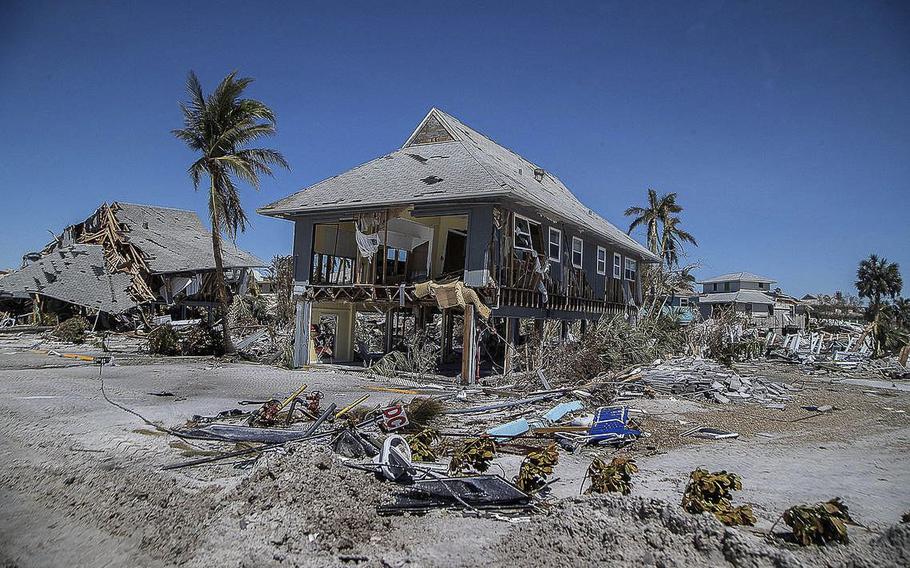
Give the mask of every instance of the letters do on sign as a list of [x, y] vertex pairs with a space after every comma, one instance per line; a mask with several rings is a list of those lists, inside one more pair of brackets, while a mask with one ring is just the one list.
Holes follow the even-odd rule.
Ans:
[[409, 422], [403, 405], [399, 403], [385, 408], [382, 412], [384, 429], [388, 431], [393, 431], [406, 426]]

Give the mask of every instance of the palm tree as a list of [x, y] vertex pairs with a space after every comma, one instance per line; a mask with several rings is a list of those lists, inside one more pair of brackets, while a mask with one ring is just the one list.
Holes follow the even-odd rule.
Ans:
[[680, 218], [673, 216], [664, 221], [661, 240], [660, 253], [668, 267], [674, 267], [678, 265], [679, 261], [679, 256], [682, 251], [682, 243], [687, 242], [695, 246], [698, 246], [697, 242], [691, 234], [679, 227]]
[[659, 225], [663, 225], [673, 214], [682, 211], [682, 207], [676, 203], [676, 193], [670, 193], [659, 197], [654, 189], [648, 188], [648, 205], [644, 207], [632, 206], [625, 211], [625, 216], [635, 216], [627, 231], [631, 233], [635, 228], [645, 224], [647, 228], [647, 240], [648, 248], [656, 254], [660, 254], [661, 243]]
[[897, 263], [890, 263], [884, 258], [880, 258], [875, 254], [871, 254], [868, 259], [861, 260], [857, 272], [857, 280], [855, 284], [860, 297], [869, 299], [870, 303], [867, 315], [870, 321], [874, 321], [882, 307], [883, 299], [887, 297], [893, 299], [900, 294], [902, 287], [902, 280]]
[[280, 153], [271, 149], [245, 147], [250, 143], [264, 137], [274, 136], [276, 129], [276, 117], [272, 110], [260, 101], [242, 97], [252, 78], [236, 78], [236, 70], [225, 77], [212, 93], [206, 96], [196, 75], [191, 71], [185, 84], [190, 99], [180, 105], [184, 116], [184, 127], [171, 132], [201, 156], [190, 165], [188, 172], [197, 191], [204, 175], [209, 179], [208, 199], [215, 267], [215, 285], [222, 312], [224, 349], [228, 353], [233, 352], [228, 319], [229, 298], [224, 279], [222, 244], [222, 232], [232, 240], [247, 227], [247, 218], [241, 204], [236, 180], [245, 181], [258, 190], [260, 174], [273, 175], [271, 165], [278, 165], [289, 169], [288, 163]]

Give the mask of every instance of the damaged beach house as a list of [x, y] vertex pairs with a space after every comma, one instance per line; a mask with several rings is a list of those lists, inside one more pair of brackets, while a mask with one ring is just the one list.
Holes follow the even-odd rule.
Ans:
[[747, 272], [735, 272], [714, 277], [699, 282], [702, 286], [702, 293], [697, 300], [703, 319], [710, 319], [718, 309], [732, 309], [746, 317], [751, 324], [758, 328], [774, 330], [778, 332], [805, 328], [805, 319], [797, 316], [796, 309], [797, 301], [791, 297], [781, 293], [779, 289], [771, 292], [770, 288], [777, 280]]
[[[425, 329], [432, 323], [440, 332], [440, 358], [460, 362], [462, 382], [476, 382], [481, 358], [494, 358], [482, 341], [492, 339], [501, 346], [492, 362], [507, 371], [522, 329], [541, 332], [545, 320], [561, 321], [564, 336], [569, 322], [581, 322], [580, 327], [607, 314], [635, 316], [641, 303], [641, 264], [660, 262], [650, 251], [581, 203], [555, 175], [486, 137], [449, 114], [433, 108], [399, 149], [316, 184], [258, 210], [261, 214], [293, 221], [297, 333], [294, 358], [297, 366], [313, 363], [313, 352], [303, 334], [316, 334], [322, 321], [331, 318], [334, 331], [332, 353], [336, 362], [350, 362], [367, 356], [367, 349], [354, 338], [360, 313], [385, 319], [382, 351], [390, 352], [408, 331]], [[452, 350], [457, 337], [462, 346], [460, 359]]]
[[[24, 254], [22, 267], [0, 279], [0, 311], [10, 314], [5, 324], [43, 323], [51, 316], [60, 321], [74, 315], [88, 316], [103, 327], [133, 327], [138, 318], [159, 314], [161, 318], [185, 319], [190, 316], [204, 316], [210, 319], [216, 300], [213, 275], [215, 266], [210, 232], [195, 212], [163, 207], [116, 202], [102, 205], [84, 221], [68, 226], [39, 252]], [[251, 269], [264, 266], [264, 261], [226, 241], [223, 245], [224, 270], [229, 288], [233, 293], [243, 293], [252, 280]]]

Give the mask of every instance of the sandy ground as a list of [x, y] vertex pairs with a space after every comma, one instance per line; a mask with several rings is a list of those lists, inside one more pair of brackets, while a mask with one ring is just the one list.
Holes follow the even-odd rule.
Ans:
[[[331, 466], [323, 487], [318, 486], [321, 469], [304, 460], [297, 470], [274, 460], [249, 471], [223, 466], [166, 472], [158, 468], [181, 459], [181, 445], [168, 436], [155, 435], [136, 417], [108, 404], [101, 396], [98, 368], [81, 361], [27, 351], [27, 341], [0, 338], [0, 455], [4, 465], [0, 480], [0, 564], [7, 566], [189, 565], [215, 563], [228, 566], [279, 565], [516, 565], [584, 565], [600, 558], [551, 539], [546, 530], [565, 520], [543, 522], [548, 516], [509, 522], [439, 511], [423, 517], [377, 518], [371, 511], [390, 489], [362, 473]], [[812, 379], [786, 369], [779, 372], [804, 388], [784, 412], [753, 406], [716, 405], [665, 397], [632, 403], [645, 412], [644, 426], [652, 435], [620, 451], [633, 454], [643, 472], [635, 479], [633, 496], [645, 498], [633, 518], [674, 516], [688, 473], [697, 466], [735, 471], [745, 480], [736, 502], [752, 503], [760, 523], [751, 533], [766, 531], [788, 505], [844, 497], [856, 519], [870, 528], [851, 528], [859, 543], [878, 538], [910, 508], [910, 393], [895, 386], [846, 384], [828, 377]], [[125, 364], [104, 368], [107, 395], [153, 421], [175, 428], [195, 414], [212, 414], [237, 406], [237, 401], [282, 397], [304, 383], [340, 406], [357, 398], [376, 382], [347, 373], [289, 371], [252, 364], [224, 363], [204, 358], [161, 361], [123, 357]], [[748, 533], [750, 554], [731, 559], [725, 547], [718, 561], [742, 565], [865, 565], [843, 557], [813, 556], [792, 549], [782, 560], [769, 553], [753, 554], [765, 541]], [[573, 454], [563, 453], [555, 473], [554, 498], [578, 496], [584, 471], [594, 455], [610, 456], [616, 450], [584, 448]], [[742, 434], [737, 440], [709, 441], [679, 437], [680, 433], [699, 424], [734, 429]], [[666, 561], [636, 549], [624, 557], [655, 565], [711, 565], [714, 557], [677, 555]], [[298, 509], [253, 506], [270, 483], [283, 503], [301, 493]], [[560, 555], [524, 558], [509, 544], [524, 539], [532, 546], [557, 547]], [[597, 500], [553, 499], [554, 506], [583, 515]], [[594, 508], [618, 519], [629, 514], [630, 502], [607, 501]], [[496, 462], [508, 478], [516, 473], [520, 456], [504, 455]], [[742, 539], [716, 524], [685, 529], [708, 532], [720, 539]], [[834, 413], [811, 417], [800, 404], [836, 405]], [[385, 402], [399, 395], [371, 392], [370, 403]], [[901, 565], [893, 556], [869, 565]], [[308, 528], [322, 524], [354, 530]], [[250, 475], [264, 479], [260, 487], [250, 483]], [[153, 396], [165, 390], [176, 397]], [[370, 515], [354, 513], [370, 506]]]

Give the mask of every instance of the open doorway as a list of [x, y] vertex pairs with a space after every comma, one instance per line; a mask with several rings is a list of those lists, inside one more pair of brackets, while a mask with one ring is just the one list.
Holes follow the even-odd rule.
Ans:
[[443, 274], [459, 273], [460, 275], [464, 271], [466, 252], [466, 242], [467, 238], [466, 234], [460, 231], [448, 230], [444, 255], [443, 270]]

